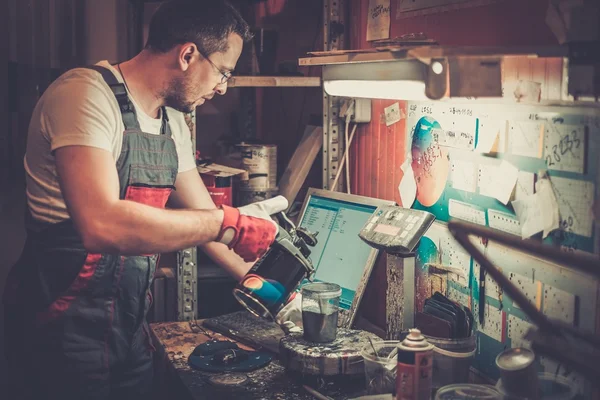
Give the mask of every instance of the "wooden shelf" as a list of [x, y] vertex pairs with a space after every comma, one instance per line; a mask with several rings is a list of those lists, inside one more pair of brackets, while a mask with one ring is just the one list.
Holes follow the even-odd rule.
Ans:
[[428, 62], [433, 58], [443, 58], [506, 57], [546, 58], [551, 57], [568, 57], [568, 50], [567, 46], [527, 46], [519, 47], [515, 46], [507, 47], [481, 47], [459, 46], [414, 46], [389, 47], [359, 50], [342, 50], [327, 52], [319, 52], [311, 53], [312, 57], [299, 58], [299, 66], [308, 66], [379, 62], [407, 60], [415, 59]]
[[277, 76], [233, 76], [228, 82], [228, 87], [321, 87], [321, 77], [301, 77], [293, 76], [295, 77]]

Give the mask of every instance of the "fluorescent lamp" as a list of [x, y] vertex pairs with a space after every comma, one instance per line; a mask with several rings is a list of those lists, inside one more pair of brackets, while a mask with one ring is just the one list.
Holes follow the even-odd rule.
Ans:
[[419, 100], [427, 100], [426, 87], [427, 66], [418, 60], [412, 59], [410, 60], [399, 60], [380, 62], [362, 62], [325, 65], [323, 69], [323, 85], [326, 93], [333, 96], [384, 99]]
[[422, 81], [401, 80], [395, 81], [379, 81], [357, 80], [333, 80], [323, 82], [325, 92], [331, 96], [352, 97], [362, 98], [381, 99], [416, 100], [429, 100], [425, 94], [426, 84]]

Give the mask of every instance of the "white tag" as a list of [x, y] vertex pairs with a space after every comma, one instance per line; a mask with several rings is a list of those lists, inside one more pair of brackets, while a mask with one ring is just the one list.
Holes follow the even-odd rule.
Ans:
[[400, 121], [401, 117], [399, 103], [397, 102], [389, 106], [384, 109], [385, 116], [386, 126], [389, 126]]

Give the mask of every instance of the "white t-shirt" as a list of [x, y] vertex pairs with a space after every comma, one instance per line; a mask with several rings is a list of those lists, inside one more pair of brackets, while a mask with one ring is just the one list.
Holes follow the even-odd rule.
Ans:
[[[104, 149], [110, 152], [116, 162], [121, 153], [124, 126], [118, 104], [112, 92], [100, 74], [93, 70], [80, 68], [66, 72], [50, 85], [36, 105], [29, 126], [27, 147], [24, 163], [26, 175], [28, 205], [34, 218], [42, 222], [57, 223], [69, 218], [67, 210], [58, 182], [54, 155], [54, 151], [61, 147], [73, 145], [83, 145]], [[179, 160], [179, 173], [196, 168], [189, 129], [182, 113], [167, 107], [167, 113]], [[142, 131], [154, 134], [160, 134], [162, 120], [149, 117], [130, 94], [130, 98], [134, 105]], [[105, 61], [101, 61], [98, 65], [109, 68], [121, 83], [122, 78], [118, 71]]]

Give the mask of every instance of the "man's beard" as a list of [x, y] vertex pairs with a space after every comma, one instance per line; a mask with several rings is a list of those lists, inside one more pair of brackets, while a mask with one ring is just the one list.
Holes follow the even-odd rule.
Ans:
[[195, 109], [195, 102], [187, 100], [187, 94], [191, 92], [191, 88], [186, 79], [178, 77], [172, 80], [168, 88], [161, 94], [164, 99], [166, 106], [174, 109], [183, 113], [192, 113]]

